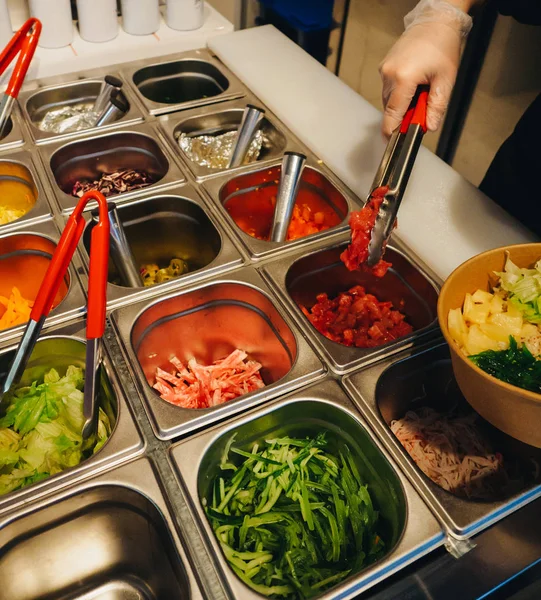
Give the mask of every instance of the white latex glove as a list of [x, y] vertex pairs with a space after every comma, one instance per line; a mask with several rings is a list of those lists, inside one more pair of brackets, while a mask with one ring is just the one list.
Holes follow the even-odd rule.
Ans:
[[422, 0], [404, 19], [406, 29], [380, 65], [380, 72], [383, 82], [382, 100], [385, 109], [382, 127], [384, 135], [389, 136], [399, 125], [419, 85], [430, 84], [430, 89], [427, 107], [427, 128], [433, 132], [438, 128], [447, 107], [458, 69], [462, 42], [471, 29], [472, 20], [469, 15], [445, 0]]

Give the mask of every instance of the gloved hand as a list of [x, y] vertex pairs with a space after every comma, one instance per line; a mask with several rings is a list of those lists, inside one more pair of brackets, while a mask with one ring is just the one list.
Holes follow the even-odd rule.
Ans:
[[463, 40], [468, 34], [472, 25], [471, 17], [451, 3], [444, 0], [422, 0], [404, 19], [405, 31], [392, 48], [379, 67], [383, 82], [382, 100], [385, 109], [382, 127], [383, 134], [388, 136], [399, 126], [419, 84], [430, 84], [430, 89], [427, 107], [427, 128], [433, 132], [438, 128], [446, 110], [459, 66], [461, 45]]

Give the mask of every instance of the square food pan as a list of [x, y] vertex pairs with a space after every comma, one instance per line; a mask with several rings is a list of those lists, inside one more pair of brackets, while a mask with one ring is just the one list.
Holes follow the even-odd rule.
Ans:
[[[143, 448], [143, 442], [115, 373], [113, 363], [104, 347], [102, 355], [102, 374], [99, 388], [100, 405], [115, 424], [109, 439], [97, 453], [81, 462], [78, 466], [70, 468], [41, 481], [0, 496], [0, 514], [48, 494], [108, 466], [116, 464], [141, 452]], [[41, 378], [48, 369], [55, 368], [62, 376], [69, 365], [85, 367], [85, 322], [80, 319], [70, 324], [49, 329], [38, 341], [21, 380], [23, 385], [30, 381]], [[0, 347], [0, 373], [5, 375], [17, 346], [12, 343], [3, 343]]]
[[454, 378], [447, 343], [439, 344], [420, 351], [409, 349], [402, 354], [348, 376], [342, 382], [362, 413], [433, 512], [449, 532], [460, 540], [473, 536], [541, 495], [541, 478], [531, 475], [539, 466], [541, 459], [541, 450], [522, 443], [509, 437], [478, 416], [478, 428], [492, 445], [495, 452], [500, 452], [522, 478], [503, 490], [500, 498], [484, 500], [461, 497], [445, 490], [428, 478], [416, 465], [390, 429], [391, 421], [402, 418], [408, 410], [417, 410], [423, 407], [430, 407], [443, 414], [454, 409], [460, 414], [470, 414], [474, 412], [464, 399]]
[[[68, 139], [85, 135], [94, 135], [104, 130], [144, 121], [143, 114], [134, 101], [131, 91], [124, 84], [121, 93], [130, 105], [127, 113], [115, 121], [99, 128], [93, 127], [84, 130], [68, 133], [54, 133], [41, 130], [38, 125], [49, 111], [80, 104], [94, 103], [99, 93], [103, 80], [102, 78], [94, 77], [80, 80], [67, 82], [55, 85], [46, 85], [36, 89], [20, 93], [19, 99], [25, 119], [33, 139], [39, 145], [53, 140]], [[111, 73], [117, 77], [118, 73]]]
[[180, 53], [160, 58], [134, 62], [126, 66], [121, 73], [123, 77], [130, 85], [148, 112], [153, 115], [168, 113], [201, 105], [219, 102], [243, 96], [247, 91], [237, 77], [206, 49], [197, 50]]
[[316, 597], [325, 600], [354, 598], [368, 588], [441, 545], [443, 540], [443, 534], [437, 522], [411, 485], [395, 466], [389, 456], [336, 382], [326, 380], [259, 408], [231, 422], [217, 426], [172, 446], [170, 457], [189, 496], [212, 549], [222, 574], [230, 589], [231, 597], [253, 600], [263, 597], [250, 589], [237, 578], [226, 562], [202, 507], [201, 498], [207, 497], [212, 480], [219, 470], [220, 457], [231, 435], [236, 432], [235, 445], [247, 449], [252, 442], [274, 436], [306, 436], [327, 432], [330, 442], [344, 442], [350, 447], [356, 463], [382, 516], [388, 551], [379, 561], [348, 577], [345, 581]]
[[[3, 584], [2, 597], [11, 600], [33, 600], [37, 598], [104, 599], [144, 600], [203, 599], [195, 574], [187, 557], [153, 467], [147, 458], [140, 459], [96, 475], [89, 480], [58, 491], [54, 497], [38, 501], [0, 519], [0, 578]], [[17, 577], [16, 573], [24, 573], [24, 577]]]
[[[164, 268], [172, 258], [184, 258], [195, 266], [193, 270], [172, 280], [148, 287], [128, 287], [121, 285], [113, 261], [109, 260], [109, 282], [107, 288], [108, 308], [118, 307], [152, 295], [166, 292], [241, 266], [242, 257], [215, 217], [207, 208], [195, 189], [186, 185], [155, 195], [147, 196], [119, 206], [117, 210], [137, 266], [154, 263]], [[94, 223], [87, 211], [84, 216], [88, 223], [79, 246], [87, 272], [82, 275], [82, 280], [87, 288], [88, 276], [90, 238]]]
[[[280, 394], [311, 382], [323, 376], [323, 367], [308, 344], [295, 328], [285, 313], [278, 308], [272, 295], [258, 273], [253, 268], [244, 268], [228, 276], [220, 276], [163, 298], [148, 300], [113, 311], [111, 318], [122, 344], [126, 358], [136, 381], [157, 438], [169, 439], [205, 426], [260, 404]], [[184, 363], [194, 356], [202, 364], [208, 364], [227, 355], [239, 347], [263, 365], [261, 374], [266, 386], [236, 399], [210, 408], [192, 409], [176, 406], [163, 400], [151, 386], [156, 368], [170, 369], [169, 359], [175, 355]]]
[[[0, 235], [0, 296], [9, 297], [12, 289], [15, 285], [25, 299], [34, 300], [39, 290], [41, 283], [60, 238], [59, 232], [52, 219], [36, 224], [29, 228], [24, 228]], [[86, 298], [79, 281], [77, 273], [82, 268], [78, 257], [74, 256], [63, 285], [59, 289], [53, 308], [45, 322], [45, 327], [61, 323], [84, 313], [86, 309]], [[20, 337], [26, 325], [24, 324], [0, 331], [0, 342]], [[2, 306], [0, 314], [4, 313]]]
[[[88, 179], [93, 180], [99, 178], [104, 173], [112, 173], [119, 169], [130, 168], [142, 170], [155, 177], [156, 182], [144, 188], [109, 196], [115, 203], [123, 203], [150, 191], [159, 190], [181, 183], [185, 179], [174, 158], [163, 144], [157, 129], [152, 124], [140, 124], [112, 131], [90, 138], [84, 138], [68, 142], [56, 142], [41, 146], [39, 150], [43, 165], [55, 194], [58, 206], [63, 213], [67, 214], [71, 212], [79, 199], [70, 194], [76, 180]], [[90, 202], [88, 208], [96, 207], [96, 202]]]
[[0, 152], [22, 146], [24, 143], [24, 139], [23, 130], [21, 124], [22, 117], [18, 106], [16, 102], [13, 107], [12, 113], [7, 122], [2, 135], [0, 135]]
[[[316, 250], [285, 256], [265, 266], [264, 272], [288, 307], [295, 315], [304, 334], [313, 341], [334, 372], [343, 374], [363, 365], [371, 363], [402, 348], [418, 344], [427, 335], [436, 335], [437, 319], [436, 311], [438, 294], [438, 285], [402, 252], [393, 246], [387, 248], [385, 258], [394, 265], [381, 280], [360, 271], [349, 272], [340, 259], [340, 255], [349, 242], [349, 235], [341, 237], [343, 243], [335, 243], [331, 246], [320, 245]], [[368, 293], [372, 293], [381, 301], [392, 301], [395, 307], [404, 302], [400, 309], [414, 328], [414, 333], [375, 348], [361, 348], [349, 347], [333, 341], [318, 332], [303, 313], [301, 307], [311, 308], [315, 303], [318, 294], [327, 293], [330, 299], [356, 285], [362, 285]]]
[[[21, 226], [27, 226], [49, 218], [52, 213], [46, 197], [46, 191], [41, 181], [39, 168], [31, 152], [24, 150], [0, 154], [0, 204], [5, 206], [26, 208], [28, 204], [32, 206], [22, 217], [5, 224], [0, 224], [0, 235]], [[9, 195], [16, 194], [18, 202], [14, 205], [9, 204]]]
[[[256, 162], [249, 171], [245, 170], [240, 174], [233, 176], [227, 173], [204, 181], [203, 185], [222, 219], [225, 219], [253, 261], [257, 261], [285, 253], [300, 247], [304, 248], [318, 241], [343, 232], [348, 226], [348, 213], [361, 209], [357, 198], [337, 179], [311, 156], [308, 156], [299, 187], [298, 201], [301, 205], [308, 201], [315, 202], [313, 210], [324, 208], [328, 215], [333, 215], [338, 221], [336, 225], [324, 231], [286, 242], [273, 242], [255, 238], [242, 230], [237, 224], [224, 205], [233, 202], [244, 211], [245, 203], [256, 210], [262, 206], [268, 207], [267, 202], [263, 205], [259, 197], [250, 200], [248, 196], [265, 187], [271, 195], [277, 193], [281, 167], [280, 163], [276, 162], [265, 167], [259, 167]], [[258, 226], [264, 223], [269, 231], [272, 223], [273, 209], [258, 213], [263, 219], [257, 222]]]
[[[184, 111], [180, 113], [161, 116], [158, 121], [172, 147], [174, 152], [179, 154], [187, 167], [198, 181], [225, 172], [233, 174], [246, 167], [246, 165], [232, 169], [219, 169], [200, 165], [190, 159], [180, 147], [179, 140], [182, 133], [192, 137], [205, 135], [214, 136], [238, 130], [247, 104], [262, 106], [254, 97], [245, 98]], [[292, 143], [290, 135], [274, 116], [267, 110], [259, 128], [263, 133], [263, 145], [258, 160], [249, 165], [253, 167], [261, 165], [280, 158], [286, 150], [303, 152], [303, 149]]]

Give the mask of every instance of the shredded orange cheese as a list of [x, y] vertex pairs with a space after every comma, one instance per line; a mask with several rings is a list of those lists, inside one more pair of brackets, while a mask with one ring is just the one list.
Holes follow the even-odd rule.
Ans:
[[22, 324], [26, 323], [29, 319], [34, 302], [24, 298], [17, 287], [13, 287], [9, 298], [0, 295], [0, 307], [4, 307], [5, 310], [0, 318], [0, 330], [2, 330]]

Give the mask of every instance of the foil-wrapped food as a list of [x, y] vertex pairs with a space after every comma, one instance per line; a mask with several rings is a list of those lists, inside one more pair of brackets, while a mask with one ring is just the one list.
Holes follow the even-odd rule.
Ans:
[[41, 131], [56, 134], [70, 133], [80, 131], [94, 127], [99, 115], [93, 109], [93, 103], [82, 103], [69, 106], [66, 106], [48, 111], [37, 126]]
[[[199, 165], [214, 169], [224, 169], [228, 167], [229, 161], [238, 135], [238, 131], [232, 131], [218, 135], [210, 135], [190, 136], [184, 133], [179, 136], [178, 142], [181, 148], [191, 161]], [[254, 136], [244, 160], [244, 164], [252, 163], [258, 160], [263, 144], [265, 140], [263, 132], [259, 129]]]
[[132, 169], [122, 169], [112, 173], [105, 173], [98, 179], [93, 181], [85, 180], [75, 182], [71, 193], [74, 197], [81, 198], [87, 191], [94, 190], [100, 191], [106, 197], [146, 187], [155, 182], [155, 178], [143, 171]]

